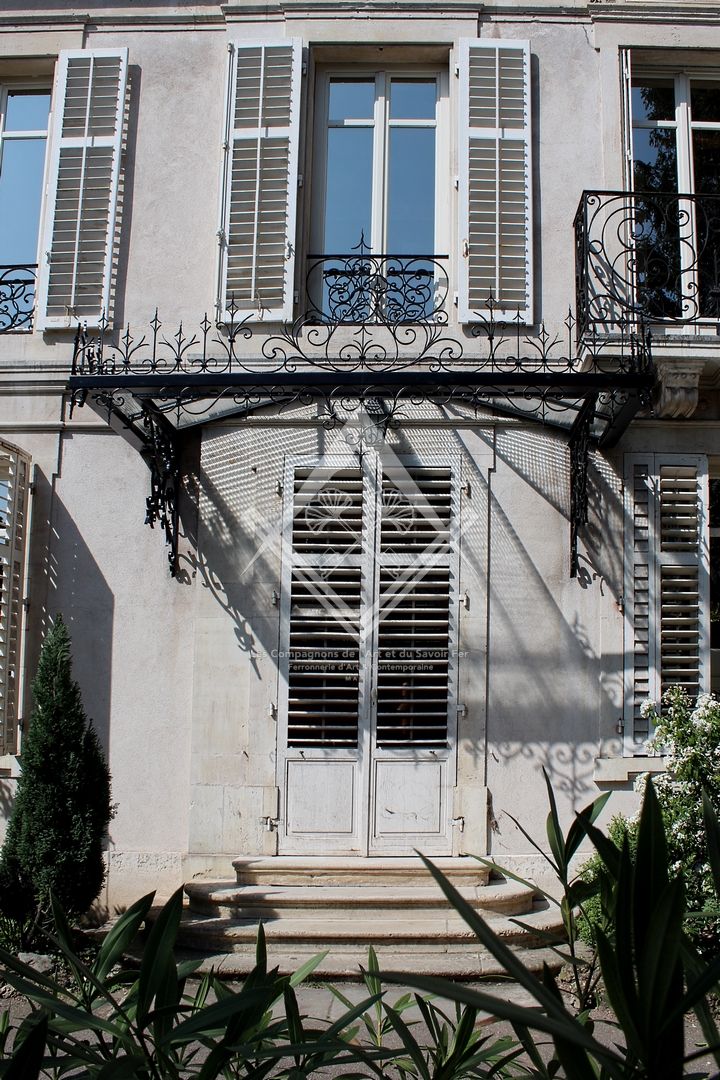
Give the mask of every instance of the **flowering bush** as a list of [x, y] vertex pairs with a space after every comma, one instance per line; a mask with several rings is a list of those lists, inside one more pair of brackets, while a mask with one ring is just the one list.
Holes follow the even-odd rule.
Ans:
[[[672, 687], [663, 695], [662, 710], [654, 703], [647, 703], [642, 709], [655, 731], [648, 744], [648, 751], [665, 755], [665, 772], [653, 775], [653, 783], [662, 812], [666, 832], [671, 873], [684, 877], [690, 933], [704, 950], [720, 947], [720, 911], [713, 886], [702, 814], [702, 791], [706, 791], [716, 812], [720, 812], [720, 702], [711, 695], [701, 695], [694, 705], [684, 689]], [[648, 779], [646, 774], [636, 782], [636, 790], [643, 794]]]

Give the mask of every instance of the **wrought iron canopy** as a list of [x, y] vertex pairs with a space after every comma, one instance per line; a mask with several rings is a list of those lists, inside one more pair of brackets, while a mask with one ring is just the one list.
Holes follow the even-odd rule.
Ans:
[[[232, 306], [228, 323], [214, 324], [205, 316], [194, 334], [181, 327], [168, 337], [156, 313], [147, 334], [138, 337], [128, 328], [116, 339], [106, 324], [92, 338], [78, 328], [69, 387], [72, 408], [89, 402], [140, 449], [151, 467], [151, 492], [146, 505], [146, 521], [162, 526], [168, 542], [171, 573], [177, 569], [179, 455], [186, 430], [232, 415], [247, 415], [271, 405], [282, 412], [301, 406], [316, 408], [315, 419], [329, 429], [350, 419], [359, 420], [358, 440], [371, 444], [427, 406], [489, 410], [565, 431], [571, 446], [571, 493], [572, 575], [577, 570], [577, 534], [587, 516], [587, 458], [591, 444], [612, 446], [640, 407], [648, 404], [654, 377], [648, 338], [619, 329], [616, 335], [586, 338], [581, 351], [575, 348], [575, 322], [569, 315], [561, 336], [551, 336], [543, 325], [533, 336], [519, 323], [498, 328], [491, 314], [464, 336], [450, 336], [444, 311], [429, 307], [425, 318], [415, 308], [412, 322], [383, 316], [384, 306], [374, 295], [371, 320], [358, 322], [332, 320], [316, 307], [294, 323], [262, 336], [250, 318]], [[357, 314], [357, 288], [352, 311]]]

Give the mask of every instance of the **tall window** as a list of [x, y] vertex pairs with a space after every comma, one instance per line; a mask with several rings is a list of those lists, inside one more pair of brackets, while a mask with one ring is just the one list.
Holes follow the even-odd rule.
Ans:
[[440, 208], [439, 194], [446, 184], [447, 160], [441, 151], [445, 135], [446, 79], [445, 72], [409, 70], [359, 71], [321, 73], [318, 78], [318, 121], [316, 127], [312, 250], [322, 259], [310, 283], [313, 300], [332, 321], [362, 321], [373, 318], [407, 321], [428, 316], [436, 309], [439, 277], [446, 281], [447, 226]]
[[631, 87], [632, 130], [632, 184], [637, 195], [635, 230], [637, 238], [639, 285], [643, 293], [643, 302], [650, 314], [668, 318], [717, 317], [720, 313], [720, 81], [679, 74], [662, 77], [634, 75]]
[[4, 304], [0, 317], [0, 328], [5, 321], [7, 328], [29, 328], [35, 293], [35, 268], [38, 261], [38, 241], [51, 95], [49, 89], [30, 89], [19, 86], [0, 87], [0, 290]]
[[441, 73], [410, 75], [382, 72], [360, 76], [327, 74], [318, 83], [324, 119], [318, 149], [324, 182], [318, 186], [322, 204], [320, 229], [316, 231], [316, 250], [329, 254], [351, 252], [362, 242], [368, 251], [397, 254], [430, 255], [440, 250], [436, 229], [436, 190], [437, 133], [441, 94]]

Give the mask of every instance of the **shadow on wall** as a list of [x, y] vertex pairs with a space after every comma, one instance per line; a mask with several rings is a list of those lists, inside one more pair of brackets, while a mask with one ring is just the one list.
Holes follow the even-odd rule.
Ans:
[[92, 721], [107, 756], [109, 750], [112, 665], [112, 641], [114, 614], [114, 597], [77, 527], [57, 493], [54, 498], [48, 566], [48, 613], [51, 619], [56, 613], [61, 613], [71, 636], [74, 678], [79, 684], [86, 713]]
[[[481, 775], [487, 750], [494, 755], [490, 774], [517, 761], [539, 779], [544, 765], [568, 810], [580, 808], [595, 791], [592, 767], [602, 745], [607, 752], [612, 728], [601, 729], [622, 705], [622, 656], [603, 645], [594, 612], [620, 594], [622, 578], [622, 511], [620, 486], [611, 467], [599, 454], [593, 457], [590, 480], [590, 521], [582, 536], [582, 571], [576, 580], [569, 579], [569, 452], [566, 439], [546, 431], [507, 429], [495, 441], [492, 424], [479, 419], [474, 431], [491, 452], [481, 464], [473, 459], [459, 428], [401, 430], [388, 434], [392, 452], [463, 457], [463, 478], [473, 495], [464, 501], [462, 532], [462, 576], [483, 583], [476, 604], [486, 604], [489, 621], [487, 651], [490, 675], [488, 687], [470, 686], [471, 706], [464, 727], [463, 751], [475, 758]], [[205, 469], [196, 468], [194, 498], [202, 508], [204, 544], [191, 569], [231, 619], [238, 646], [260, 679], [255, 656], [262, 647], [269, 654], [277, 645], [277, 621], [270, 618], [273, 589], [279, 592], [281, 501], [274, 488], [282, 474], [285, 453], [301, 454], [322, 451], [322, 436], [311, 428], [269, 433], [258, 427], [255, 450], [239, 449], [229, 429], [214, 440]], [[551, 528], [552, 549], [541, 543], [542, 566], [532, 553], [539, 547], [536, 526], [522, 516], [531, 491], [539, 496], [541, 528]], [[493, 453], [506, 474], [500, 485], [486, 467]], [[512, 513], [502, 503], [502, 489], [512, 493]], [[490, 564], [485, 563], [489, 521]], [[186, 530], [188, 540], [196, 540], [195, 526]], [[478, 619], [477, 605], [468, 613]]]

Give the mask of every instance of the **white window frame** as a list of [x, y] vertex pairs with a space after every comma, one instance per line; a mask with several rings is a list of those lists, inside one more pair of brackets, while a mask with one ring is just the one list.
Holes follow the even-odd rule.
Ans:
[[[392, 78], [434, 78], [437, 82], [437, 103], [434, 127], [436, 133], [435, 152], [435, 196], [434, 251], [420, 253], [431, 256], [450, 256], [450, 228], [451, 184], [449, 126], [449, 75], [447, 66], [392, 63], [384, 67], [373, 64], [360, 63], [352, 65], [317, 65], [315, 87], [314, 140], [310, 248], [311, 254], [319, 255], [352, 254], [327, 250], [323, 234], [327, 180], [327, 133], [331, 125], [328, 116], [330, 81], [335, 78], [375, 78], [375, 99], [373, 125], [372, 234], [373, 244], [367, 248], [371, 254], [404, 255], [408, 252], [392, 252], [386, 247], [387, 224], [387, 132], [394, 127], [430, 127], [427, 121], [391, 120], [389, 114], [389, 85]], [[368, 127], [368, 119], [344, 121], [344, 126]]]
[[[48, 145], [52, 119], [52, 80], [6, 80], [0, 81], [0, 168], [5, 144], [14, 140], [41, 139], [45, 141], [45, 149], [43, 166], [42, 187], [45, 191], [48, 162]], [[17, 92], [48, 93], [51, 99], [46, 129], [31, 129], [9, 132], [5, 130], [8, 94]], [[39, 263], [40, 240], [43, 234], [44, 198], [41, 198], [38, 233], [34, 263], [28, 265], [37, 267]], [[15, 265], [5, 263], [0, 246], [0, 266]]]
[[[693, 132], [705, 130], [720, 132], [720, 121], [693, 121], [691, 111], [691, 85], [693, 81], [716, 82], [720, 92], [720, 75], [715, 71], [696, 69], [688, 65], [659, 65], [633, 62], [633, 50], [624, 48], [621, 52], [621, 67], [625, 116], [625, 159], [627, 191], [634, 191], [634, 131], [666, 128], [674, 130], [677, 160], [676, 191], [679, 196], [696, 194], [693, 157]], [[664, 79], [673, 83], [675, 102], [675, 114], [673, 118], [655, 121], [635, 119], [632, 110], [632, 88], [634, 83], [644, 79]], [[699, 296], [697, 268], [693, 266], [692, 253], [697, 232], [695, 205], [692, 200], [679, 203], [685, 214], [685, 224], [679, 233], [680, 273], [682, 297]], [[697, 313], [689, 322], [681, 324], [683, 334], [703, 333], [703, 328], [715, 324], [717, 320]]]

